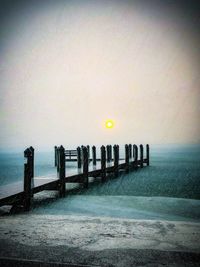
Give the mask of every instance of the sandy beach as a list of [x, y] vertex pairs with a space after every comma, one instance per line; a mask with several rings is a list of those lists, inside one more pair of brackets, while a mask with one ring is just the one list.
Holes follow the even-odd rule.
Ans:
[[81, 216], [56, 215], [17, 214], [19, 215], [5, 216], [1, 217], [0, 229], [1, 245], [0, 253], [1, 258], [24, 259], [46, 262], [59, 262], [73, 264], [82, 264], [102, 266], [199, 266], [200, 260], [200, 223], [153, 220], [145, 220], [123, 219]]

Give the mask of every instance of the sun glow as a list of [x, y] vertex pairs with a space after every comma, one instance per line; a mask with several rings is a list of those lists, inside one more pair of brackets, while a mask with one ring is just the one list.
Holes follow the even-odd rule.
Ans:
[[114, 123], [113, 120], [109, 120], [111, 119], [107, 120], [106, 120], [105, 124], [106, 128], [110, 129], [114, 127]]

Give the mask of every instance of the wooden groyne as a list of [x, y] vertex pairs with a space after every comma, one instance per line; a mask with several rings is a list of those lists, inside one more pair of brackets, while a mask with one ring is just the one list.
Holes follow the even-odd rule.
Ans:
[[[36, 193], [46, 190], [58, 190], [60, 197], [64, 197], [67, 193], [65, 183], [78, 183], [82, 184], [84, 188], [88, 188], [89, 184], [89, 177], [93, 177], [95, 178], [100, 177], [102, 182], [106, 181], [110, 175], [117, 177], [121, 171], [127, 172], [136, 170], [138, 167], [143, 168], [144, 165], [149, 166], [149, 144], [146, 145], [146, 152], [144, 158], [144, 147], [142, 144], [138, 146], [130, 144], [125, 144], [125, 157], [120, 159], [119, 145], [113, 145], [101, 146], [100, 151], [100, 158], [97, 158], [96, 147], [92, 145], [92, 149], [88, 146], [83, 146], [79, 147], [75, 150], [67, 150], [62, 146], [59, 147], [55, 146], [55, 167], [57, 167], [57, 178], [52, 178], [42, 179], [34, 177], [34, 148], [32, 147], [27, 148], [24, 152], [24, 157], [26, 161], [24, 165], [24, 174], [23, 189], [21, 183], [16, 183], [8, 185], [0, 196], [0, 206], [7, 205], [12, 205], [14, 208], [19, 206], [26, 211], [30, 210], [32, 199]], [[70, 171], [66, 166], [66, 161], [77, 161], [77, 169]], [[90, 158], [90, 149], [92, 152]]]

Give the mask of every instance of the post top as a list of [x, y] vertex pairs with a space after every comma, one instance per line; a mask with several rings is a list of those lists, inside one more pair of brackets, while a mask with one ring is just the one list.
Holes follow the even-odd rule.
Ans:
[[61, 152], [63, 150], [64, 151], [65, 150], [63, 146], [61, 144], [60, 148]]
[[30, 149], [31, 148], [27, 148], [24, 152], [24, 157], [30, 157], [32, 153]]

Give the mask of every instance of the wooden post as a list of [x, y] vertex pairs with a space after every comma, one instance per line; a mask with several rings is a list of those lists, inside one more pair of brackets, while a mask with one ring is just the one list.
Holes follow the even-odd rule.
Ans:
[[120, 159], [119, 152], [119, 145], [115, 145], [117, 146], [117, 153], [118, 163], [119, 161], [119, 157]]
[[63, 146], [60, 146], [59, 151], [59, 189], [60, 197], [64, 197], [65, 195], [65, 150]]
[[110, 148], [108, 144], [106, 147], [107, 163], [108, 162], [109, 164], [110, 160]]
[[56, 168], [57, 164], [57, 146], [54, 146], [54, 165]]
[[130, 155], [129, 150], [129, 146], [127, 143], [125, 146], [125, 159], [126, 167], [125, 168], [127, 173], [129, 170], [129, 157]]
[[117, 145], [117, 153], [118, 165], [119, 163], [120, 156], [119, 151], [119, 145]]
[[79, 147], [77, 147], [77, 159], [78, 169], [80, 169], [82, 164], [81, 163], [81, 148]]
[[132, 156], [132, 146], [133, 145], [129, 144], [129, 157], [131, 160]]
[[91, 146], [87, 145], [88, 155], [88, 162], [90, 162], [90, 147]]
[[32, 186], [34, 183], [33, 184], [34, 180], [33, 182], [34, 174], [34, 149], [32, 146], [29, 148], [31, 152], [31, 168], [32, 172], [31, 174], [32, 182]]
[[137, 145], [134, 144], [133, 148], [134, 146], [134, 167], [137, 168], [138, 166], [138, 162], [137, 164], [138, 158], [138, 149]]
[[116, 178], [118, 176], [118, 172], [119, 158], [118, 149], [117, 145], [114, 145], [113, 147], [114, 161], [114, 174]]
[[24, 151], [24, 156], [27, 160], [27, 161], [24, 165], [24, 198], [23, 203], [25, 212], [30, 210], [31, 200], [31, 180], [33, 171], [32, 170], [32, 153], [30, 149], [31, 148], [29, 148]]
[[84, 188], [88, 188], [89, 181], [88, 180], [88, 148], [83, 146], [82, 148], [83, 154], [83, 166], [84, 182]]
[[[31, 152], [31, 188], [35, 187], [34, 186], [34, 149], [32, 146], [29, 148]], [[33, 193], [31, 193], [31, 197], [33, 197]]]
[[110, 145], [110, 160], [112, 163], [112, 145]]
[[93, 161], [93, 165], [96, 166], [96, 147], [94, 146], [92, 146], [92, 155]]
[[106, 153], [105, 146], [101, 146], [101, 169], [102, 181], [105, 181], [106, 177]]
[[81, 145], [81, 156], [82, 166], [83, 164], [83, 147], [85, 146]]
[[59, 178], [59, 170], [60, 166], [59, 168], [60, 164], [60, 155], [59, 157], [60, 153], [60, 150], [59, 152], [60, 148], [61, 147], [57, 147], [56, 151], [57, 163], [57, 175]]
[[149, 166], [149, 144], [147, 144], [146, 147], [146, 154], [147, 166]]
[[143, 146], [144, 145], [140, 144], [140, 167], [143, 168]]
[[134, 146], [136, 145], [133, 145], [132, 148], [132, 154], [133, 160], [134, 162], [135, 155], [135, 151]]

